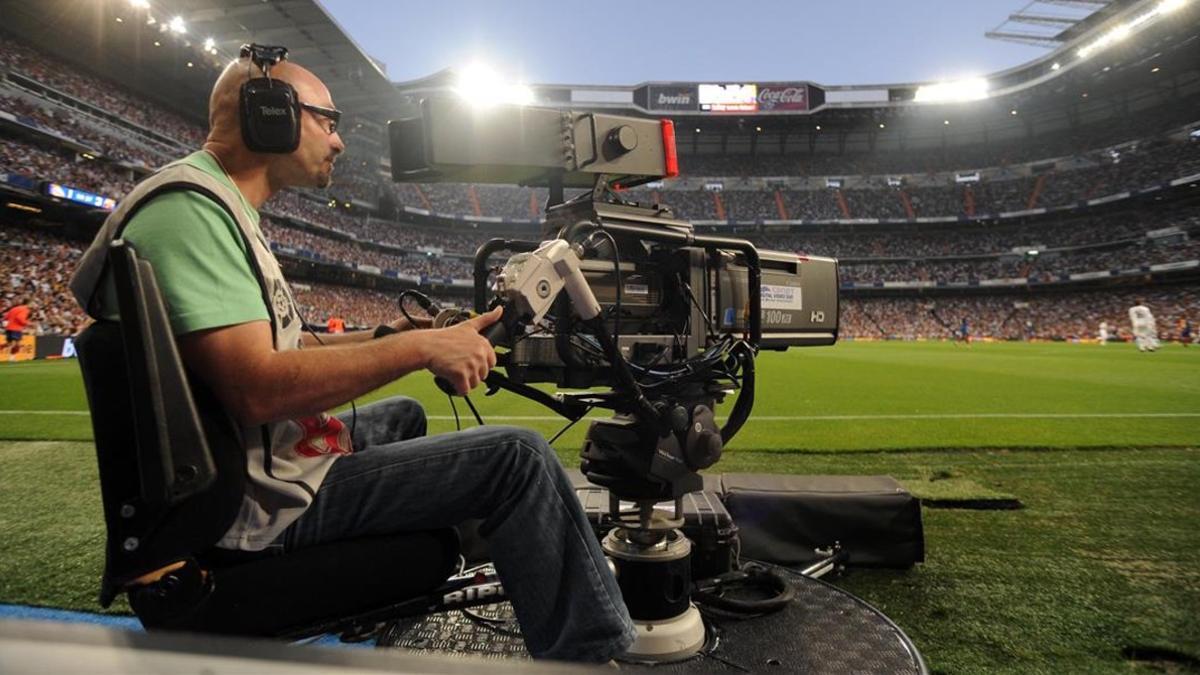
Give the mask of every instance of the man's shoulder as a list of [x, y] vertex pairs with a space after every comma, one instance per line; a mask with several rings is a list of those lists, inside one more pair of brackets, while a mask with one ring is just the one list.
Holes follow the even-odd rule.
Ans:
[[175, 214], [208, 219], [215, 218], [223, 221], [234, 222], [232, 215], [219, 203], [209, 196], [197, 190], [180, 187], [149, 196], [144, 203], [139, 206], [137, 211], [130, 219], [130, 223], [152, 216], [156, 217]]

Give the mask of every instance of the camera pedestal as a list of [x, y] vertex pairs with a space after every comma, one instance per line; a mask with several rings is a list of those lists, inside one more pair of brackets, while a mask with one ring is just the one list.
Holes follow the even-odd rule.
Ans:
[[689, 658], [700, 650], [705, 640], [705, 629], [699, 612], [690, 600], [692, 583], [690, 565], [691, 543], [678, 528], [682, 523], [677, 502], [675, 518], [669, 518], [654, 509], [654, 502], [638, 502], [637, 512], [620, 512], [617, 519], [623, 524], [611, 530], [602, 543], [603, 550], [615, 563], [617, 578], [626, 605], [637, 629], [637, 638], [623, 658], [639, 661], [669, 662]]

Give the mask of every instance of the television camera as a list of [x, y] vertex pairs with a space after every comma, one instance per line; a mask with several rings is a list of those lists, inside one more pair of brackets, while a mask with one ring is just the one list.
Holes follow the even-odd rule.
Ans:
[[[608, 488], [614, 529], [603, 540], [603, 548], [615, 563], [620, 587], [640, 635], [630, 654], [651, 659], [668, 659], [696, 652], [704, 638], [703, 624], [690, 599], [689, 541], [682, 534], [682, 496], [702, 489], [701, 471], [713, 465], [752, 412], [755, 386], [755, 358], [759, 350], [833, 344], [838, 330], [837, 262], [831, 259], [760, 250], [747, 240], [701, 234], [663, 205], [642, 203], [638, 186], [679, 175], [673, 122], [598, 113], [515, 106], [476, 107], [450, 97], [423, 100], [419, 115], [389, 123], [392, 176], [398, 182], [496, 183], [548, 187], [549, 199], [539, 241], [492, 239], [479, 248], [474, 259], [474, 311], [503, 306], [502, 318], [485, 335], [498, 349], [498, 368], [487, 377], [488, 394], [504, 389], [533, 400], [575, 422], [597, 407], [613, 411], [612, 418], [592, 420], [583, 446], [581, 469], [590, 482]], [[545, 393], [537, 383], [584, 391]], [[717, 406], [736, 394], [720, 425]], [[512, 255], [495, 270], [492, 257], [503, 252]], [[568, 200], [567, 188], [583, 189]], [[655, 506], [673, 501], [673, 510]]]

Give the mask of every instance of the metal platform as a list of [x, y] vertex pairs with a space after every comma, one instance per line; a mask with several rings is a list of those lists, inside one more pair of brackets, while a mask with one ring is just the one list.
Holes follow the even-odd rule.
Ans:
[[[682, 673], [747, 672], [862, 673], [866, 672], [922, 675], [928, 671], [921, 656], [904, 632], [882, 613], [854, 595], [822, 581], [790, 573], [797, 599], [782, 611], [771, 615], [742, 619], [706, 612], [709, 637], [705, 652], [685, 661], [654, 666], [622, 663], [622, 670]], [[529, 659], [508, 602], [476, 608], [477, 617], [471, 618], [458, 611], [389, 625], [379, 637], [380, 648], [399, 648], [415, 654], [472, 656], [508, 659]]]

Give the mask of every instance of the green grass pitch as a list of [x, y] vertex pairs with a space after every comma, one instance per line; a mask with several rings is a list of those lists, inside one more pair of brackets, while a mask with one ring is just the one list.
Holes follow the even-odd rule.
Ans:
[[[838, 583], [880, 607], [911, 635], [935, 672], [1118, 672], [1188, 668], [1168, 661], [1127, 661], [1126, 648], [1156, 648], [1200, 659], [1200, 349], [1170, 345], [1155, 354], [1140, 354], [1129, 345], [888, 343], [842, 343], [835, 347], [762, 354], [758, 362], [758, 394], [753, 417], [714, 470], [822, 474], [891, 474], [925, 498], [1012, 496], [1025, 505], [1018, 511], [924, 510], [928, 562], [910, 571], [855, 571]], [[0, 601], [94, 610], [103, 534], [85, 398], [74, 362], [0, 364], [0, 438], [5, 439], [0, 482]], [[550, 436], [564, 424], [530, 402], [502, 393], [494, 397], [473, 396], [486, 422], [531, 426]], [[454, 430], [450, 407], [427, 375], [413, 375], [359, 401], [402, 393], [425, 401], [432, 433]], [[554, 443], [565, 464], [576, 465], [583, 423]]]

